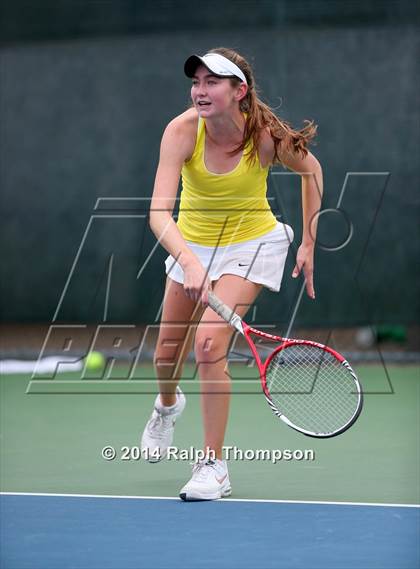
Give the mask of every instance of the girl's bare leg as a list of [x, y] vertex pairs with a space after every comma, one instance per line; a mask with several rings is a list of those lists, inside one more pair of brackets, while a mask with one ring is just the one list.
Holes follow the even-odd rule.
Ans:
[[181, 377], [183, 365], [191, 347], [197, 323], [205, 309], [185, 295], [183, 286], [168, 277], [166, 285], [160, 329], [154, 357], [154, 365], [160, 391], [161, 401], [164, 406], [173, 406], [176, 402], [176, 388]]
[[[233, 331], [231, 327], [208, 307], [205, 311], [196, 332], [195, 345], [195, 351], [201, 384], [202, 397], [201, 397], [205, 439], [204, 448], [214, 451], [216, 458], [222, 459], [222, 450], [228, 417], [231, 388], [226, 359]], [[236, 275], [229, 274], [221, 277], [214, 285], [213, 289], [216, 295], [226, 304], [243, 317], [258, 295], [262, 286], [251, 282]]]

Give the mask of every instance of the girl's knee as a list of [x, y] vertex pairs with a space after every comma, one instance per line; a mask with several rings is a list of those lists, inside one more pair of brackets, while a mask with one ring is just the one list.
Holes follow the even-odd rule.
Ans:
[[214, 363], [227, 357], [231, 332], [228, 331], [202, 325], [198, 327], [195, 339], [195, 355], [197, 364], [204, 363]]

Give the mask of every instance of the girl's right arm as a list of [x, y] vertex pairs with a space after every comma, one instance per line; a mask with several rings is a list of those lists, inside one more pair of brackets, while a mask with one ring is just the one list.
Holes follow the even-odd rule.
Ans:
[[167, 127], [162, 138], [161, 144], [159, 164], [157, 169], [150, 211], [150, 227], [162, 246], [177, 260], [184, 272], [184, 289], [187, 295], [194, 301], [200, 300], [207, 305], [207, 291], [210, 285], [206, 272], [196, 255], [189, 249], [172, 216], [178, 189], [180, 175], [183, 164], [194, 152], [196, 125], [185, 113], [172, 121]]

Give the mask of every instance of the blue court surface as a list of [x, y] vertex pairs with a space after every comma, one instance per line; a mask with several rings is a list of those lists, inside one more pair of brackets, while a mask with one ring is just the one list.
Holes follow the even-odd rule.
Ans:
[[52, 495], [2, 494], [1, 499], [1, 569], [8, 569], [71, 569], [179, 568], [218, 567], [329, 569], [347, 568], [418, 569], [420, 563], [419, 552], [420, 508], [397, 505], [376, 505], [234, 500], [188, 503], [173, 499]]

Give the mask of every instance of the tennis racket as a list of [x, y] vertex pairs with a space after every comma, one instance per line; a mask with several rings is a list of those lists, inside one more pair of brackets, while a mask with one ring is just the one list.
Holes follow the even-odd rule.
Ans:
[[[230, 308], [219, 300], [213, 292], [208, 291], [209, 306], [222, 318], [244, 336], [252, 352], [258, 366], [264, 395], [274, 414], [290, 427], [308, 436], [326, 438], [341, 434], [354, 424], [361, 411], [363, 403], [362, 388], [355, 373], [344, 357], [332, 349], [319, 343], [305, 340], [283, 338], [260, 331], [249, 326]], [[278, 344], [266, 360], [262, 363], [252, 336], [260, 337]]]

